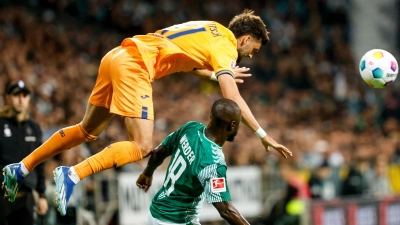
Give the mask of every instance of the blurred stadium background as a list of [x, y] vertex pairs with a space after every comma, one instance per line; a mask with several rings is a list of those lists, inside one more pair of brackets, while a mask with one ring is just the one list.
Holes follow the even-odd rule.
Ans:
[[[227, 143], [224, 148], [234, 203], [252, 224], [307, 225], [351, 224], [368, 225], [400, 225], [400, 80], [383, 90], [372, 89], [363, 82], [358, 72], [359, 58], [370, 49], [381, 48], [391, 52], [400, 63], [399, 0], [376, 1], [354, 0], [201, 0], [0, 0], [0, 93], [4, 93], [4, 85], [11, 80], [24, 79], [34, 91], [31, 108], [32, 114], [44, 131], [44, 141], [55, 131], [65, 126], [78, 123], [83, 117], [88, 97], [95, 82], [98, 66], [102, 56], [126, 37], [153, 32], [158, 29], [189, 20], [214, 20], [226, 25], [233, 16], [246, 8], [252, 9], [263, 18], [271, 33], [272, 41], [251, 60], [243, 61], [242, 66], [250, 67], [253, 76], [239, 86], [242, 95], [266, 131], [279, 142], [289, 147], [295, 153], [291, 159], [285, 160], [274, 152], [266, 153], [257, 137], [243, 125], [234, 143]], [[39, 217], [37, 224], [104, 224], [111, 225], [146, 224], [147, 207], [152, 193], [144, 194], [135, 187], [134, 183], [146, 160], [100, 173], [81, 182], [75, 191], [71, 201], [68, 216], [60, 218], [54, 209], [53, 198], [53, 177], [51, 172], [57, 165], [74, 165], [113, 142], [127, 139], [125, 129], [119, 117], [115, 117], [98, 140], [69, 150], [46, 162], [47, 190], [51, 209], [45, 218]], [[165, 136], [189, 120], [207, 123], [212, 102], [222, 96], [217, 83], [184, 74], [176, 74], [154, 82], [154, 102], [156, 115], [154, 137], [154, 145], [158, 144]], [[225, 224], [208, 205], [201, 215], [203, 224]], [[154, 193], [162, 178], [161, 171], [152, 189]], [[0, 98], [0, 107], [5, 103]]]

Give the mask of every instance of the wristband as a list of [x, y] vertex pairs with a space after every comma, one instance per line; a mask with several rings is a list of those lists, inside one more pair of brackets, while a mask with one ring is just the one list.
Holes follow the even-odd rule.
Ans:
[[210, 79], [210, 80], [217, 81], [218, 81], [217, 77], [216, 77], [214, 72], [212, 72]]
[[260, 138], [264, 138], [267, 134], [261, 127], [254, 133]]

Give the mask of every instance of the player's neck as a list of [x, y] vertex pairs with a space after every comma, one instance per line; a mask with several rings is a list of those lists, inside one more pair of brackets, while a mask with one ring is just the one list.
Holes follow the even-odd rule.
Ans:
[[222, 147], [225, 142], [226, 138], [224, 138], [222, 132], [213, 130], [214, 129], [207, 128], [205, 131], [205, 135], [208, 139], [212, 141], [218, 145]]

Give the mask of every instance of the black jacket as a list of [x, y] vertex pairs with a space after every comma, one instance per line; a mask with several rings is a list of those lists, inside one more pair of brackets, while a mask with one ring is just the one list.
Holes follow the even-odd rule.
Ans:
[[[15, 117], [9, 118], [7, 116], [6, 109], [2, 108], [0, 111], [0, 168], [12, 163], [16, 163], [19, 162], [42, 144], [42, 132], [39, 125], [34, 120], [27, 118], [24, 122], [18, 123]], [[44, 195], [45, 185], [44, 164], [42, 163], [33, 170], [25, 179], [18, 192], [28, 192], [35, 188], [42, 197]], [[0, 173], [1, 182], [4, 178], [2, 173]]]
[[363, 173], [358, 170], [353, 166], [351, 167], [350, 167], [348, 176], [344, 181], [342, 187], [342, 196], [359, 196], [365, 194], [367, 194], [369, 190], [369, 185], [367, 181], [366, 177]]

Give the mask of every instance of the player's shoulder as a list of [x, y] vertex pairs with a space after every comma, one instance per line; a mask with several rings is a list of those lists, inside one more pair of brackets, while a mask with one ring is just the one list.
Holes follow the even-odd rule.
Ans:
[[205, 126], [205, 125], [199, 122], [195, 121], [190, 121], [186, 123], [181, 127], [184, 129], [202, 128]]
[[229, 28], [216, 21], [210, 21], [210, 23], [212, 23], [216, 25], [216, 26], [225, 30], [225, 29], [230, 31]]
[[204, 129], [205, 125], [202, 124], [202, 123], [195, 121], [190, 121], [186, 123], [179, 128], [178, 133], [181, 137], [182, 136], [186, 135], [184, 136], [192, 137], [197, 136], [199, 132]]
[[227, 27], [216, 21], [208, 20], [200, 20], [196, 21], [191, 21], [184, 23], [187, 24], [188, 24], [196, 26], [200, 25], [208, 28], [214, 36], [215, 37], [227, 37], [225, 36], [231, 37], [235, 37], [232, 31]]
[[226, 165], [225, 158], [224, 153], [223, 155], [222, 147], [213, 142], [207, 138], [204, 134], [200, 134], [202, 141], [202, 150], [201, 154], [202, 156], [201, 167], [205, 168], [206, 167], [210, 167], [208, 166], [214, 165], [217, 167]]

